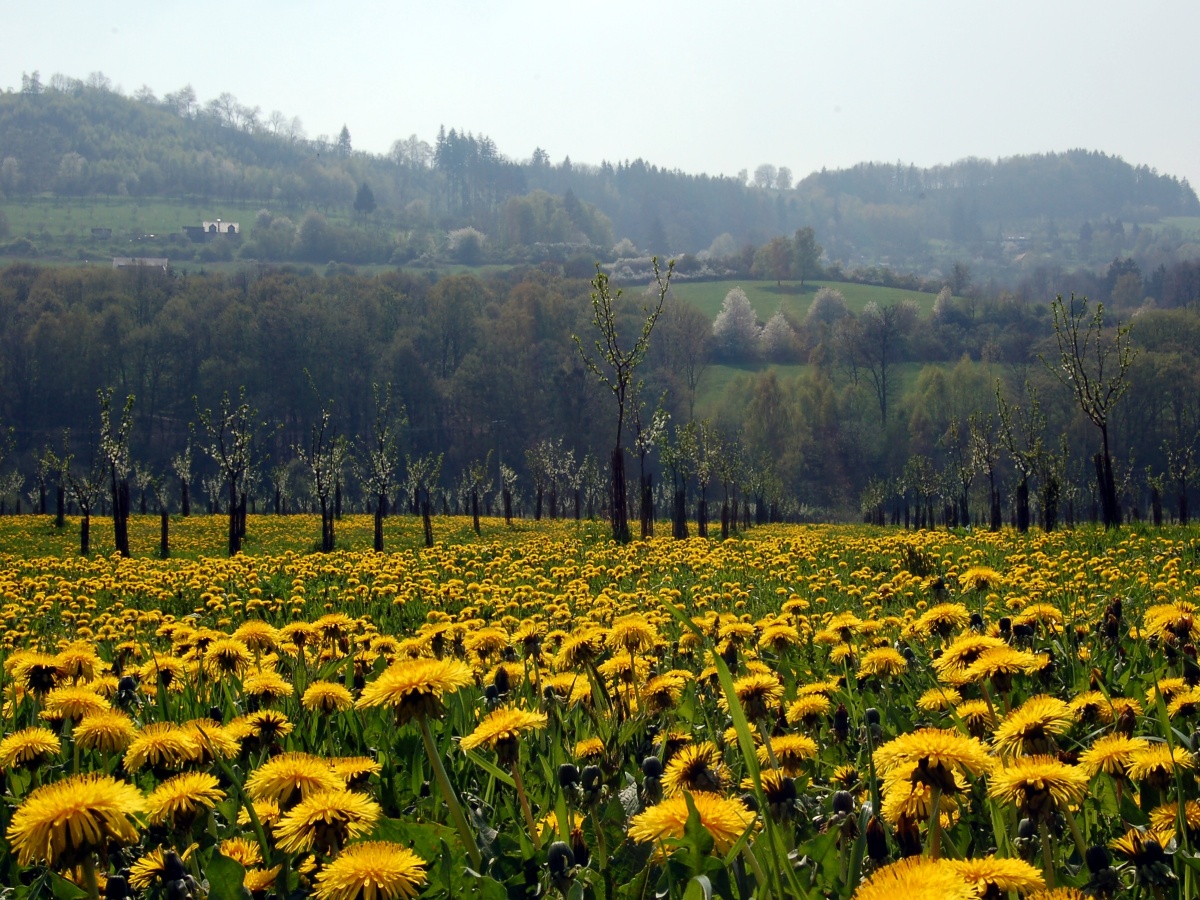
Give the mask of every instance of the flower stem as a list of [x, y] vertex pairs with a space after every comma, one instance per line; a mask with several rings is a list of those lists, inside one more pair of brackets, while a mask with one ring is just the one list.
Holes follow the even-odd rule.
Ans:
[[1053, 848], [1048, 823], [1044, 820], [1039, 823], [1039, 830], [1042, 847], [1044, 876], [1048, 890], [1054, 890], [1055, 885], [1054, 874]]
[[93, 853], [89, 852], [84, 854], [82, 862], [85, 887], [91, 900], [99, 900], [99, 892], [95, 865], [95, 861]]
[[482, 858], [476, 840], [471, 832], [461, 806], [451, 785], [448, 776], [437, 752], [431, 731], [426, 716], [417, 716], [425, 749], [446, 804], [473, 866], [478, 871], [482, 869]]
[[521, 774], [519, 764], [515, 761], [511, 768], [512, 773], [525, 820], [532, 839], [535, 851], [540, 851], [541, 847], [540, 836], [538, 832]]
[[929, 824], [930, 858], [935, 861], [941, 858], [941, 846], [940, 807], [942, 792], [940, 785], [934, 785], [931, 790], [931, 810]]

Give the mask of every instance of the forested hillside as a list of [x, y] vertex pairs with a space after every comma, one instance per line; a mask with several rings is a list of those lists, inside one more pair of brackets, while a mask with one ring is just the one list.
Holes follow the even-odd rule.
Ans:
[[[1187, 182], [1096, 152], [1079, 150], [990, 161], [972, 159], [929, 169], [873, 163], [810, 175], [794, 185], [787, 169], [764, 164], [751, 176], [718, 177], [667, 170], [642, 159], [576, 162], [568, 155], [555, 162], [545, 149], [498, 148], [487, 136], [450, 126], [435, 136], [399, 137], [385, 156], [356, 151], [349, 126], [335, 136], [307, 137], [300, 119], [244, 106], [228, 93], [204, 102], [188, 87], [158, 98], [147, 91], [123, 97], [98, 74], [84, 82], [57, 75], [45, 84], [34, 74], [18, 92], [0, 94], [0, 182], [9, 242], [0, 255], [90, 258], [135, 242], [140, 254], [187, 258], [395, 264], [574, 261], [586, 272], [592, 262], [670, 254], [699, 258], [690, 276], [733, 272], [746, 247], [813, 226], [825, 250], [825, 262], [846, 270], [875, 266], [936, 278], [958, 260], [970, 263], [977, 277], [1010, 286], [1038, 266], [1103, 267], [1115, 257], [1136, 255], [1146, 270], [1196, 255], [1196, 237], [1187, 218], [1200, 215], [1200, 204]], [[181, 228], [202, 217], [204, 205], [231, 207], [242, 221], [244, 239], [235, 246], [193, 247], [182, 239]], [[175, 223], [160, 218], [153, 229], [141, 223], [136, 210], [151, 200], [180, 204]], [[84, 201], [126, 197], [136, 208], [123, 218]], [[114, 226], [113, 243], [97, 245], [90, 229]]]

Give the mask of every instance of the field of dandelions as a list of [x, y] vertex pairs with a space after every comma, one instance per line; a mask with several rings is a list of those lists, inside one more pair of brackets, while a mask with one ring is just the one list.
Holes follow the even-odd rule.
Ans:
[[389, 519], [388, 554], [370, 551], [370, 519], [339, 522], [339, 552], [311, 553], [316, 519], [251, 517], [245, 555], [221, 558], [222, 521], [204, 516], [173, 524], [172, 559], [156, 559], [158, 518], [133, 518], [133, 558], [74, 555], [78, 526], [30, 516], [0, 518], [0, 650], [3, 702], [0, 898], [294, 898], [525, 897], [604, 898], [1195, 897], [1200, 892], [1199, 669], [1200, 539], [1190, 530], [949, 533], [834, 527], [758, 527], [727, 541], [657, 539], [618, 547], [598, 524], [487, 522], [478, 538], [467, 520], [438, 520], [440, 544], [424, 549], [418, 521]]

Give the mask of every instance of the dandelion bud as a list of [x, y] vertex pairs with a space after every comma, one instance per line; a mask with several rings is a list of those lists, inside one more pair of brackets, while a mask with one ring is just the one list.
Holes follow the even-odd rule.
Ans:
[[878, 817], [873, 815], [868, 821], [866, 832], [866, 840], [868, 856], [873, 861], [877, 863], [885, 862], [889, 857], [886, 835], [885, 831]]
[[568, 789], [578, 783], [580, 776], [579, 770], [574, 764], [568, 763], [564, 763], [559, 766], [558, 773], [558, 781], [561, 788]]
[[832, 796], [832, 808], [834, 813], [838, 815], [844, 815], [853, 812], [854, 803], [852, 795], [848, 792], [843, 790], [838, 790]]
[[555, 878], [566, 878], [575, 864], [574, 854], [570, 846], [562, 841], [554, 841], [548, 849], [548, 866], [551, 876]]
[[1094, 873], [1111, 867], [1111, 856], [1107, 848], [1102, 845], [1093, 845], [1086, 850], [1085, 859], [1089, 871]]
[[648, 778], [661, 778], [663, 773], [663, 768], [661, 760], [656, 756], [648, 756], [642, 760], [641, 767], [644, 776]]

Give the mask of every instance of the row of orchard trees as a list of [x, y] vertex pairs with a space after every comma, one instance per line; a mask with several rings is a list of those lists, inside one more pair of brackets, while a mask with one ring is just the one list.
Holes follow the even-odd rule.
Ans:
[[[861, 507], [867, 522], [922, 527], [986, 524], [992, 531], [1000, 528], [1004, 519], [1002, 459], [1009, 460], [1008, 492], [1011, 524], [1020, 531], [1027, 531], [1035, 517], [1047, 532], [1064, 519], [1072, 527], [1082, 513], [1112, 529], [1128, 519], [1142, 520], [1145, 501], [1155, 526], [1164, 524], [1164, 505], [1173, 497], [1178, 524], [1189, 524], [1189, 490], [1195, 482], [1200, 416], [1194, 393], [1184, 377], [1165, 394], [1165, 412], [1173, 425], [1161, 447], [1164, 466], [1138, 469], [1132, 454], [1114, 460], [1113, 425], [1119, 405], [1126, 396], [1138, 349], [1131, 340], [1131, 325], [1119, 323], [1106, 329], [1104, 306], [1071, 296], [1068, 300], [1058, 297], [1053, 303], [1055, 352], [1041, 361], [1094, 431], [1091, 455], [1073, 454], [1067, 434], [1052, 435], [1037, 387], [1027, 380], [1019, 397], [1009, 397], [997, 382], [994, 408], [974, 410], [965, 421], [954, 416], [938, 440], [943, 464], [939, 467], [927, 454], [910, 455], [897, 477], [872, 480], [861, 495]], [[987, 514], [971, 517], [971, 494], [982, 495]]]
[[[904, 303], [869, 305], [855, 314], [833, 289], [821, 288], [796, 333], [805, 365], [723, 364], [715, 355], [715, 322], [669, 290], [629, 388], [641, 384], [617, 435], [612, 392], [589, 368], [573, 334], [597, 362], [595, 311], [585, 282], [539, 268], [435, 279], [401, 270], [369, 276], [262, 269], [231, 274], [158, 275], [87, 268], [40, 268], [23, 264], [0, 269], [0, 421], [14, 427], [14, 465], [29, 474], [48, 445], [60, 453], [64, 429], [81, 461], [99, 446], [95, 392], [112, 387], [116, 401], [133, 394], [130, 452], [135, 466], [163, 473], [186, 443], [190, 421], [202, 432], [196, 412], [244, 389], [246, 401], [263, 423], [259, 458], [274, 460], [256, 476], [265, 485], [276, 467], [293, 482], [308, 469], [295, 460], [294, 448], [311, 444], [311, 428], [328, 411], [330, 435], [369, 435], [374, 415], [372, 384], [389, 385], [408, 422], [398, 437], [400, 456], [443, 455], [443, 473], [460, 473], [492, 452], [495, 471], [503, 461], [528, 485], [527, 448], [559, 437], [579, 461], [591, 455], [608, 471], [618, 442], [657, 484], [674, 479], [663, 448], [691, 423], [706, 418], [725, 446], [740, 446], [750, 460], [766, 459], [781, 508], [818, 507], [826, 517], [851, 518], [866, 483], [897, 478], [909, 456], [926, 455], [937, 470], [945, 467], [951, 419], [963, 430], [973, 413], [998, 415], [995, 381], [1003, 381], [1003, 397], [1025, 412], [1024, 382], [1035, 386], [1054, 448], [1066, 434], [1072, 459], [1089, 461], [1087, 477], [1074, 465], [1069, 474], [1081, 487], [1096, 478], [1091, 456], [1103, 449], [1100, 430], [1041, 359], [1058, 359], [1052, 305], [979, 300], [973, 308], [953, 296], [936, 304], [932, 317]], [[1200, 390], [1200, 316], [1195, 308], [1142, 311], [1128, 336], [1139, 350], [1127, 367], [1128, 394], [1106, 414], [1114, 488], [1120, 488], [1124, 472], [1151, 469], [1157, 479], [1184, 465]], [[614, 333], [623, 354], [635, 346], [658, 295], [634, 289], [611, 300]], [[664, 438], [642, 455], [638, 436], [662, 407]], [[1017, 470], [1007, 451], [996, 475], [1003, 485]], [[216, 464], [200, 453], [201, 477], [215, 478]], [[644, 487], [637, 487], [628, 510], [632, 522]], [[689, 475], [688, 493], [698, 496], [696, 475]]]

